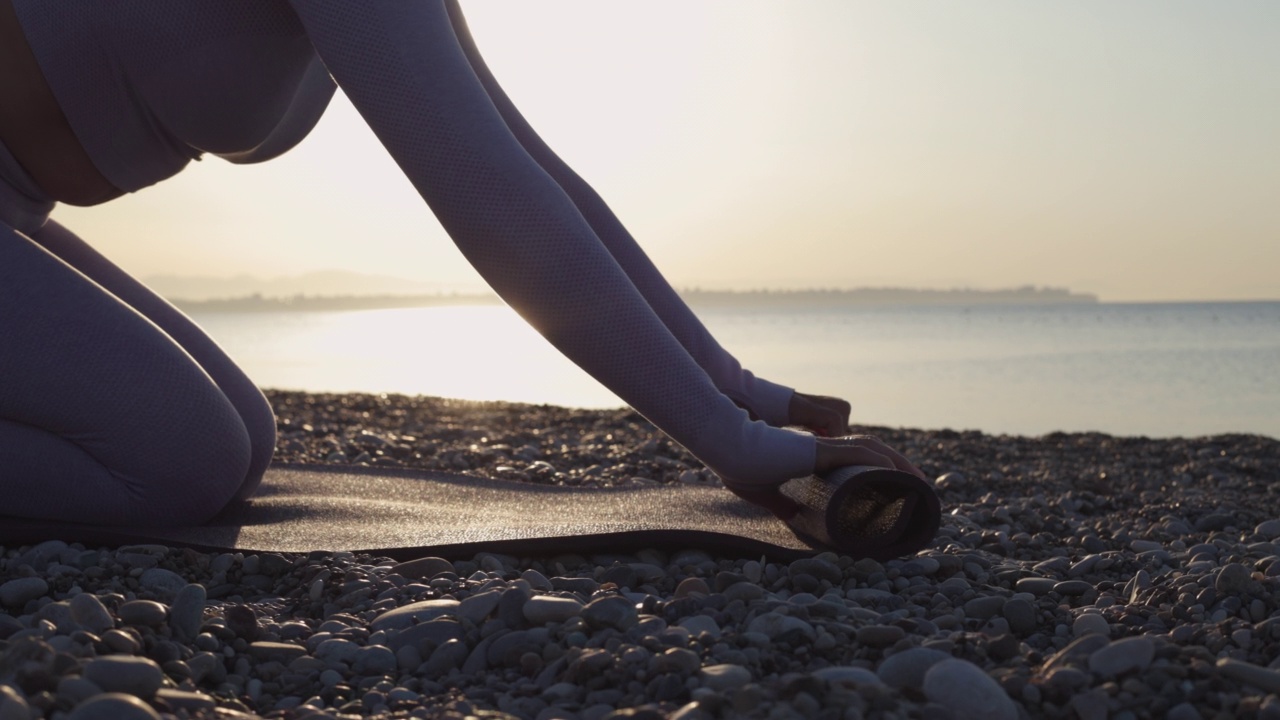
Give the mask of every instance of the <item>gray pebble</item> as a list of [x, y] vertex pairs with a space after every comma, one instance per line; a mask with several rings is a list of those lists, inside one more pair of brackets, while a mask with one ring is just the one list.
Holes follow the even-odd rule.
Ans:
[[259, 660], [280, 662], [286, 664], [306, 654], [306, 648], [296, 644], [266, 641], [255, 641], [248, 646], [248, 653]]
[[583, 609], [583, 604], [575, 599], [562, 597], [546, 596], [536, 596], [525, 603], [522, 610], [525, 618], [533, 625], [538, 626], [548, 623], [560, 623], [579, 615]]
[[834, 585], [840, 583], [843, 579], [843, 572], [835, 564], [819, 558], [802, 558], [792, 562], [788, 569], [790, 576], [794, 577], [801, 574], [806, 574], [821, 580], [826, 580]]
[[1228, 563], [1219, 571], [1214, 584], [1215, 590], [1224, 595], [1238, 595], [1244, 593], [1252, 582], [1251, 573], [1249, 569], [1238, 563]]
[[1027, 577], [1016, 580], [1015, 587], [1015, 591], [1029, 593], [1038, 596], [1047, 594], [1053, 590], [1058, 581], [1051, 578], [1037, 577]]
[[423, 622], [440, 616], [456, 614], [459, 607], [459, 601], [450, 599], [433, 599], [418, 602], [389, 610], [376, 617], [369, 625], [370, 629], [374, 631], [388, 629], [402, 629], [418, 622]]
[[212, 710], [216, 703], [212, 697], [203, 693], [166, 688], [162, 688], [156, 692], [156, 700], [162, 702], [175, 710], [185, 710], [189, 713]]
[[1096, 613], [1084, 613], [1077, 617], [1073, 623], [1072, 628], [1073, 636], [1077, 638], [1091, 634], [1109, 636], [1110, 632], [1110, 627], [1105, 617]]
[[950, 654], [932, 648], [916, 647], [896, 653], [885, 659], [877, 670], [877, 675], [886, 685], [896, 688], [909, 687], [917, 690], [922, 687], [925, 675], [932, 666], [951, 658]]
[[549, 580], [541, 573], [534, 569], [530, 568], [525, 570], [521, 574], [521, 578], [530, 584], [531, 589], [544, 592], [551, 591], [553, 588]]
[[998, 595], [988, 595], [976, 597], [964, 603], [965, 616], [982, 620], [987, 620], [999, 614], [1003, 609], [1006, 599]]
[[380, 675], [394, 673], [398, 667], [398, 663], [395, 654], [387, 647], [380, 645], [370, 645], [359, 649], [355, 656], [353, 667], [353, 671], [358, 674], [369, 675]]
[[1108, 698], [1105, 692], [1099, 688], [1087, 692], [1075, 694], [1069, 701], [1079, 720], [1107, 720], [1108, 714]]
[[620, 631], [625, 631], [638, 623], [638, 613], [634, 605], [625, 598], [617, 596], [606, 596], [595, 599], [584, 607], [581, 612], [582, 617], [590, 627], [598, 629], [610, 627]]
[[319, 643], [314, 652], [315, 657], [325, 662], [332, 667], [340, 663], [349, 665], [354, 662], [355, 657], [360, 649], [359, 645], [344, 638], [329, 638]]
[[1280, 538], [1280, 519], [1271, 519], [1263, 522], [1257, 525], [1253, 531], [1257, 534], [1272, 540]]
[[497, 590], [488, 590], [470, 596], [461, 601], [457, 609], [457, 616], [469, 620], [473, 623], [479, 625], [496, 609], [501, 599], [502, 593]]
[[720, 664], [703, 667], [700, 672], [700, 678], [704, 686], [718, 692], [726, 692], [740, 687], [751, 681], [751, 674], [749, 670], [739, 665], [733, 664]]
[[860, 644], [875, 647], [886, 647], [892, 645], [905, 636], [905, 632], [901, 627], [890, 625], [867, 625], [858, 629], [856, 633], [856, 642]]
[[1222, 658], [1217, 661], [1217, 671], [1222, 675], [1240, 682], [1255, 686], [1271, 694], [1280, 694], [1280, 671], [1262, 667], [1246, 662], [1228, 658]]
[[714, 618], [704, 615], [694, 615], [682, 619], [677, 622], [676, 626], [687, 630], [690, 635], [696, 637], [704, 632], [708, 633], [712, 638], [720, 638], [722, 631], [719, 625]]
[[964, 660], [952, 658], [939, 662], [927, 671], [923, 684], [923, 692], [929, 700], [950, 709], [955, 720], [1016, 720], [1019, 716], [1017, 707], [996, 681], [980, 668]]
[[100, 635], [114, 626], [114, 619], [110, 613], [97, 596], [90, 593], [81, 593], [72, 597], [69, 604], [72, 619], [83, 628], [95, 634]]
[[1169, 709], [1165, 720], [1203, 720], [1203, 716], [1195, 706], [1188, 702], [1184, 702]]
[[792, 634], [812, 640], [816, 637], [816, 633], [812, 625], [796, 617], [772, 612], [768, 612], [757, 617], [750, 622], [747, 628], [748, 632], [760, 633], [774, 642]]
[[202, 623], [207, 595], [205, 588], [199, 584], [188, 584], [179, 590], [170, 609], [169, 625], [178, 639], [186, 641], [192, 640], [199, 634]]
[[167, 609], [163, 604], [149, 600], [133, 600], [120, 604], [117, 613], [122, 622], [127, 625], [140, 626], [158, 626], [163, 623], [167, 615]]
[[1021, 598], [1013, 598], [1006, 602], [1002, 609], [1003, 616], [1009, 625], [1011, 632], [1021, 635], [1026, 635], [1035, 630], [1038, 616], [1038, 610], [1032, 602]]
[[1080, 596], [1094, 590], [1093, 586], [1088, 582], [1081, 580], [1066, 580], [1055, 583], [1052, 589], [1052, 591], [1064, 596]]
[[1088, 664], [1089, 670], [1100, 677], [1111, 678], [1126, 672], [1146, 670], [1154, 658], [1155, 646], [1152, 640], [1143, 636], [1136, 636], [1122, 639], [1101, 647], [1090, 654]]
[[160, 720], [160, 716], [147, 704], [130, 695], [117, 693], [105, 693], [96, 696], [76, 706], [66, 720]]
[[114, 655], [94, 658], [87, 661], [82, 672], [83, 677], [108, 692], [118, 692], [149, 699], [162, 685], [164, 676], [159, 665], [147, 658]]
[[467, 659], [470, 652], [466, 644], [455, 638], [447, 641], [435, 649], [427, 660], [423, 669], [429, 676], [441, 676], [462, 665]]
[[712, 593], [704, 579], [697, 577], [687, 577], [677, 585], [674, 595], [675, 598], [683, 598], [692, 595], [708, 595]]
[[461, 639], [463, 635], [462, 624], [452, 619], [442, 617], [401, 630], [391, 637], [387, 644], [390, 649], [396, 652], [405, 647], [411, 647], [420, 649], [425, 645], [432, 649], [451, 639]]
[[865, 668], [850, 666], [833, 666], [813, 671], [812, 676], [826, 682], [837, 684], [841, 683], [885, 685], [885, 684], [877, 674]]
[[0, 586], [0, 602], [7, 606], [21, 609], [27, 602], [43, 596], [48, 592], [48, 583], [40, 577], [24, 577], [11, 580]]
[[443, 572], [455, 572], [454, 565], [447, 560], [436, 557], [424, 557], [394, 565], [388, 569], [390, 573], [397, 574], [408, 579], [429, 579]]
[[183, 577], [172, 571], [162, 568], [152, 568], [144, 571], [139, 578], [140, 586], [165, 598], [170, 598], [188, 584]]

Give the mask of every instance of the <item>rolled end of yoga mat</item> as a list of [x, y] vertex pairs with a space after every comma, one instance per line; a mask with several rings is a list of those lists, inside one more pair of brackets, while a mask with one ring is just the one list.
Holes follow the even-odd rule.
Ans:
[[826, 545], [854, 557], [867, 557], [882, 561], [914, 554], [931, 543], [940, 526], [941, 508], [937, 495], [928, 483], [907, 472], [868, 466], [847, 466], [824, 475], [793, 479], [780, 486], [780, 492], [798, 504], [801, 510], [786, 523], [799, 535]]

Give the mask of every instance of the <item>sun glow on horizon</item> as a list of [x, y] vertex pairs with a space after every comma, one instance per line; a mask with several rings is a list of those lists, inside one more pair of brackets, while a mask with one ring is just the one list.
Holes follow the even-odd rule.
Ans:
[[[1280, 299], [1280, 208], [1270, 197], [1280, 182], [1280, 5], [1257, 0], [1215, 6], [1186, 0], [1033, 4], [996, 0], [978, 5], [830, 0], [608, 3], [562, 0], [535, 4], [488, 0], [463, 4], [486, 61], [535, 127], [606, 198], [676, 286], [714, 288], [1059, 286], [1113, 300]], [[171, 181], [96, 209], [61, 208], [54, 215], [134, 274], [287, 275], [333, 267], [446, 284], [483, 286], [349, 103], [340, 97], [310, 139], [278, 161], [245, 168], [206, 159]]]

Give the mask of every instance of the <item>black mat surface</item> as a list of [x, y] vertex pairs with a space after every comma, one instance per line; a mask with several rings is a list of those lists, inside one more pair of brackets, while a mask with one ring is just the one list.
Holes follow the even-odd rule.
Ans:
[[585, 489], [536, 485], [426, 471], [288, 465], [272, 467], [254, 499], [228, 508], [206, 526], [122, 528], [0, 518], [0, 545], [28, 544], [52, 539], [96, 545], [158, 543], [212, 550], [273, 551], [277, 552], [362, 551], [403, 559], [431, 555], [458, 558], [485, 551], [525, 556], [570, 552], [581, 554], [629, 552], [645, 547], [674, 548], [692, 547], [722, 553], [787, 559], [822, 550], [820, 540], [806, 540], [780, 520], [721, 489], [683, 486]]

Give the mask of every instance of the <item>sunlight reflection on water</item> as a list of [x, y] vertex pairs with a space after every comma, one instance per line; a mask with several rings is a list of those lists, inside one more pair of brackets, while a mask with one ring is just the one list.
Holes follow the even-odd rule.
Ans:
[[[856, 422], [891, 426], [968, 428], [1020, 434], [1086, 430], [1158, 436], [1245, 432], [1280, 434], [1280, 303], [1247, 304], [1121, 305], [964, 308], [951, 307], [858, 309], [807, 313], [708, 311], [702, 317], [715, 336], [758, 374], [809, 391], [844, 396], [853, 403]], [[557, 352], [512, 311], [499, 305], [317, 313], [203, 314], [195, 316], [261, 386], [318, 391], [392, 392], [589, 407], [617, 407], [621, 401]]]

